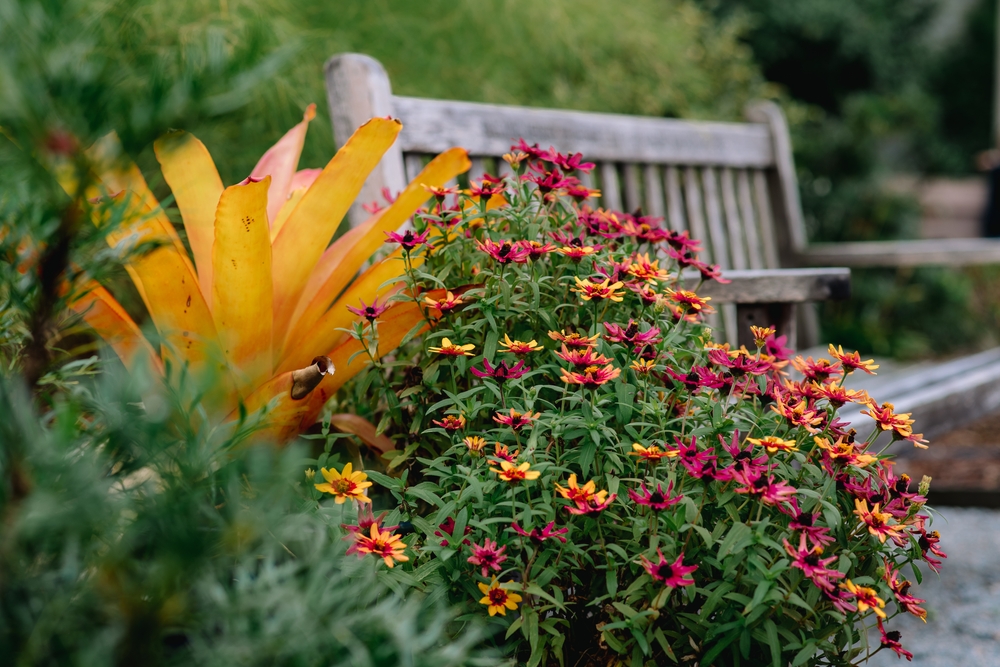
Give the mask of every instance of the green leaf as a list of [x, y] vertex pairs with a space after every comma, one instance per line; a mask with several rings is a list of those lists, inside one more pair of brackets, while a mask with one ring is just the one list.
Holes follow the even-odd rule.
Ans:
[[749, 544], [752, 533], [752, 529], [744, 523], [736, 523], [731, 528], [719, 547], [718, 558], [721, 560], [731, 553], [739, 553]]
[[617, 571], [609, 568], [606, 572], [605, 578], [608, 594], [613, 597], [617, 594], [618, 586]]
[[771, 653], [772, 667], [780, 667], [781, 663], [781, 647], [779, 641], [777, 628], [773, 620], [767, 619], [764, 623], [764, 628], [767, 641]]
[[[392, 491], [398, 491], [401, 487], [400, 481], [376, 471], [366, 470], [365, 473], [368, 477], [368, 478], [382, 487]], [[402, 454], [402, 452], [394, 451], [397, 456]]]

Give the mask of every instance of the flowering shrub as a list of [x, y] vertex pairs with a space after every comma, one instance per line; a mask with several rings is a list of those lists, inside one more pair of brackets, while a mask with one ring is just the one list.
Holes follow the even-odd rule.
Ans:
[[[595, 210], [586, 203], [595, 193], [567, 174], [594, 166], [522, 143], [505, 158], [516, 173], [503, 179], [487, 176], [463, 193], [435, 187], [433, 206], [416, 217], [416, 230], [390, 236], [387, 242], [401, 246], [408, 291], [393, 298], [416, 300], [432, 329], [423, 337], [405, 341], [394, 360], [369, 355], [376, 368], [342, 393], [397, 442], [384, 457], [388, 474], [367, 470], [366, 476], [391, 493], [395, 507], [377, 519], [363, 503], [361, 519], [348, 536], [358, 557], [382, 559], [400, 583], [438, 582], [452, 602], [503, 627], [498, 639], [519, 664], [815, 664], [848, 665], [883, 648], [910, 657], [887, 624], [896, 613], [926, 614], [902, 571], [920, 581], [919, 561], [937, 570], [944, 556], [925, 524], [926, 482], [916, 492], [872, 446], [881, 432], [923, 446], [908, 417], [842, 386], [846, 374], [875, 370], [871, 362], [831, 346], [831, 359], [794, 359], [772, 328], [755, 328], [756, 350], [716, 344], [704, 320], [712, 303], [696, 294], [701, 281], [720, 278], [717, 268], [698, 260], [699, 242], [648, 217]], [[352, 334], [372, 350], [380, 334], [379, 308], [361, 304]], [[860, 436], [836, 418], [837, 409], [849, 402], [866, 404], [876, 428]], [[866, 630], [877, 628], [882, 642], [868, 643]]]

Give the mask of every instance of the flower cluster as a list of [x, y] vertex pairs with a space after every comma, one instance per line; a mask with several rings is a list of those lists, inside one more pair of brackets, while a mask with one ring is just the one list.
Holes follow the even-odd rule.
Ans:
[[[451, 601], [495, 617], [517, 615], [504, 647], [519, 662], [670, 664], [676, 662], [854, 664], [866, 645], [853, 630], [862, 618], [881, 631], [882, 645], [906, 656], [897, 631], [885, 629], [895, 614], [927, 615], [902, 572], [903, 565], [922, 562], [937, 571], [945, 557], [926, 511], [926, 488], [916, 489], [876, 447], [877, 440], [925, 445], [910, 416], [843, 384], [848, 374], [875, 372], [875, 363], [831, 345], [829, 359], [796, 357], [773, 326], [753, 326], [754, 350], [712, 341], [712, 301], [698, 293], [699, 281], [722, 279], [719, 270], [700, 261], [701, 243], [650, 216], [599, 209], [579, 177], [592, 167], [581, 158], [520, 142], [505, 159], [514, 173], [475, 181], [445, 216], [442, 192], [433, 209], [417, 216], [409, 243], [431, 243], [419, 271], [408, 263], [409, 298], [426, 313], [427, 335], [415, 330], [392, 363], [373, 371], [384, 394], [371, 399], [372, 380], [356, 382], [354, 398], [396, 443], [378, 480], [397, 502], [389, 519], [412, 527], [407, 568], [443, 588]], [[375, 522], [353, 533], [354, 551], [400, 562], [393, 538]], [[851, 403], [865, 410], [868, 434], [838, 418], [838, 410]], [[362, 498], [343, 485], [337, 500]]]

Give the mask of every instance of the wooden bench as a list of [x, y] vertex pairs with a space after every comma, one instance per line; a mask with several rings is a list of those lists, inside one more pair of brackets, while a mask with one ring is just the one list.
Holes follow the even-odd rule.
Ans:
[[[587, 185], [601, 189], [601, 206], [617, 210], [642, 208], [647, 215], [663, 216], [673, 230], [687, 230], [704, 245], [703, 259], [720, 265], [731, 284], [708, 284], [701, 290], [718, 304], [724, 337], [731, 343], [751, 343], [749, 324], [774, 324], [795, 343], [801, 329], [796, 324], [796, 304], [850, 296], [850, 271], [845, 268], [782, 269], [779, 230], [787, 216], [801, 216], [797, 191], [786, 191], [778, 156], [784, 149], [767, 125], [699, 122], [483, 104], [393, 96], [386, 71], [375, 59], [357, 53], [332, 57], [325, 70], [335, 140], [342, 143], [357, 126], [374, 116], [393, 116], [403, 121], [403, 131], [362, 190], [358, 202], [382, 201], [383, 187], [395, 194], [419, 172], [428, 157], [454, 146], [466, 147], [472, 159], [471, 180], [487, 172], [504, 174], [508, 164], [499, 159], [518, 138], [566, 152], [578, 152], [598, 164], [595, 175], [577, 174]], [[351, 224], [358, 224], [368, 216], [357, 204], [350, 213]], [[801, 334], [805, 342], [814, 342], [818, 333], [807, 323]]]

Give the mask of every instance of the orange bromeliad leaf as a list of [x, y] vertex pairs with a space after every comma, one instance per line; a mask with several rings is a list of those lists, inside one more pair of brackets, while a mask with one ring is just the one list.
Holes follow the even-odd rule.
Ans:
[[453, 148], [435, 157], [399, 195], [394, 203], [359, 226], [347, 232], [323, 254], [302, 294], [294, 313], [283, 350], [289, 351], [292, 337], [296, 331], [309, 331], [326, 311], [331, 301], [339, 295], [360, 267], [385, 242], [385, 232], [394, 231], [416, 212], [431, 195], [422, 185], [440, 186], [471, 167], [467, 152], [460, 148]]
[[267, 218], [272, 224], [288, 196], [305, 141], [308, 124], [316, 116], [316, 104], [310, 104], [306, 109], [302, 121], [290, 130], [262, 156], [252, 171], [250, 177], [254, 179], [262, 179], [266, 176], [271, 176], [271, 183], [267, 195]]
[[141, 363], [147, 363], [149, 368], [162, 375], [163, 371], [162, 365], [153, 347], [143, 335], [138, 326], [106, 289], [92, 281], [82, 289], [84, 294], [71, 303], [70, 307], [82, 316], [85, 322], [97, 332], [122, 360], [126, 368], [131, 372]]
[[202, 292], [211, 306], [213, 266], [212, 257], [216, 208], [223, 191], [223, 184], [209, 152], [199, 140], [186, 132], [173, 132], [155, 142], [154, 150], [165, 179], [171, 190], [181, 214], [196, 267]]
[[219, 201], [215, 221], [213, 256], [214, 275], [213, 284], [213, 314], [223, 351], [236, 381], [241, 396], [246, 396], [271, 376], [272, 320], [271, 248], [266, 209], [270, 176], [260, 181], [251, 179], [225, 189]]
[[327, 165], [285, 222], [273, 245], [274, 316], [276, 340], [283, 340], [290, 319], [311, 272], [361, 188], [368, 175], [394, 141], [402, 126], [397, 119], [373, 118], [358, 129]]
[[349, 433], [356, 436], [367, 445], [381, 454], [385, 453], [394, 449], [395, 445], [390, 439], [383, 435], [377, 434], [377, 429], [371, 422], [357, 415], [345, 413], [341, 413], [330, 416], [330, 424], [342, 432]]

